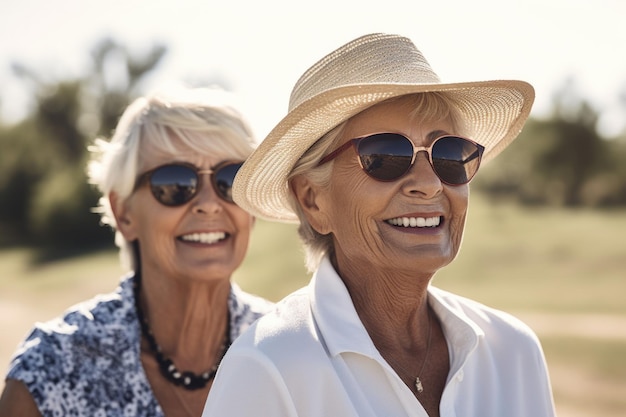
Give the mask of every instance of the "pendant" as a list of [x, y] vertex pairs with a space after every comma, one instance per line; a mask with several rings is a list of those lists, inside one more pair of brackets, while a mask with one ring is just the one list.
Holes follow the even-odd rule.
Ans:
[[418, 393], [422, 393], [424, 389], [421, 381], [419, 377], [416, 377], [415, 382], [415, 387]]

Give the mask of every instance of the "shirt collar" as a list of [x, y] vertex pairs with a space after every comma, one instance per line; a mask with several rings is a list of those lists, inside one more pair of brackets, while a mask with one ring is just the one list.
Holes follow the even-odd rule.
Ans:
[[466, 314], [460, 301], [460, 297], [430, 285], [428, 291], [429, 299], [429, 303], [439, 319], [442, 325], [443, 330], [448, 346], [450, 357], [450, 369], [453, 371], [462, 367], [471, 353], [475, 350], [478, 345], [480, 339], [484, 337], [484, 330]]
[[329, 259], [326, 256], [313, 276], [310, 283], [311, 299], [311, 306], [314, 318], [321, 332], [331, 357], [346, 352], [355, 352], [371, 357], [377, 356], [378, 352], [363, 325], [355, 309], [347, 288], [333, 267]]
[[[330, 355], [335, 356], [345, 352], [354, 352], [373, 358], [380, 358], [378, 351], [358, 316], [351, 298], [347, 289], [328, 258], [325, 256], [310, 283], [311, 303], [312, 313], [321, 333]], [[484, 336], [483, 330], [466, 315], [460, 305], [454, 302], [456, 296], [431, 286], [428, 290], [429, 303], [437, 315], [442, 324], [451, 355], [451, 368], [460, 367], [465, 361], [468, 355], [476, 348], [479, 338]]]

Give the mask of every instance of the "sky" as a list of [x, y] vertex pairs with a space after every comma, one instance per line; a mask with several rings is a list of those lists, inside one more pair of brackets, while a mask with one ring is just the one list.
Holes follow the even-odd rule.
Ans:
[[219, 77], [228, 81], [229, 87], [237, 94], [258, 138], [262, 139], [286, 113], [291, 89], [301, 74], [323, 56], [347, 42], [366, 33], [382, 32], [399, 34], [411, 38], [443, 81], [467, 81], [493, 79], [522, 79], [533, 84], [537, 92], [532, 115], [540, 117], [548, 114], [554, 92], [573, 79], [577, 93], [590, 101], [602, 112], [601, 129], [607, 134], [613, 134], [626, 126], [626, 108], [620, 104], [620, 92], [626, 96], [626, 2], [622, 0], [432, 0], [427, 2], [419, 0], [328, 0], [302, 1], [183, 0], [171, 1], [149, 0], [0, 0], [0, 115], [4, 121], [20, 120], [30, 102], [26, 84], [15, 77], [9, 66], [18, 61], [53, 81], [80, 76], [88, 72], [89, 52], [98, 40], [108, 36], [140, 53], [156, 42], [165, 44], [169, 51], [158, 69], [143, 86], [145, 93], [178, 82]]

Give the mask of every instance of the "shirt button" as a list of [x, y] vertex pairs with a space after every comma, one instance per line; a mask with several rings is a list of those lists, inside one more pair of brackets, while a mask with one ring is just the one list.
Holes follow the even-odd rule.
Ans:
[[461, 371], [459, 371], [456, 377], [456, 378], [458, 382], [462, 382], [464, 377], [464, 373], [461, 369]]

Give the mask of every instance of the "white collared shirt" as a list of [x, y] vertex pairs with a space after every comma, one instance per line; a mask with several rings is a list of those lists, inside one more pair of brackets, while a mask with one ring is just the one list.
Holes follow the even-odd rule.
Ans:
[[[221, 364], [204, 409], [203, 416], [323, 417], [332, 416], [350, 417], [399, 416], [426, 417], [426, 412], [410, 390], [378, 352], [359, 318], [346, 288], [329, 261], [325, 259], [308, 286], [292, 294], [279, 303], [274, 311], [263, 317], [234, 343]], [[429, 302], [442, 324], [450, 353], [450, 371], [440, 404], [441, 417], [550, 417], [555, 415], [546, 364], [538, 339], [528, 327], [512, 316], [431, 286], [429, 290]]]

